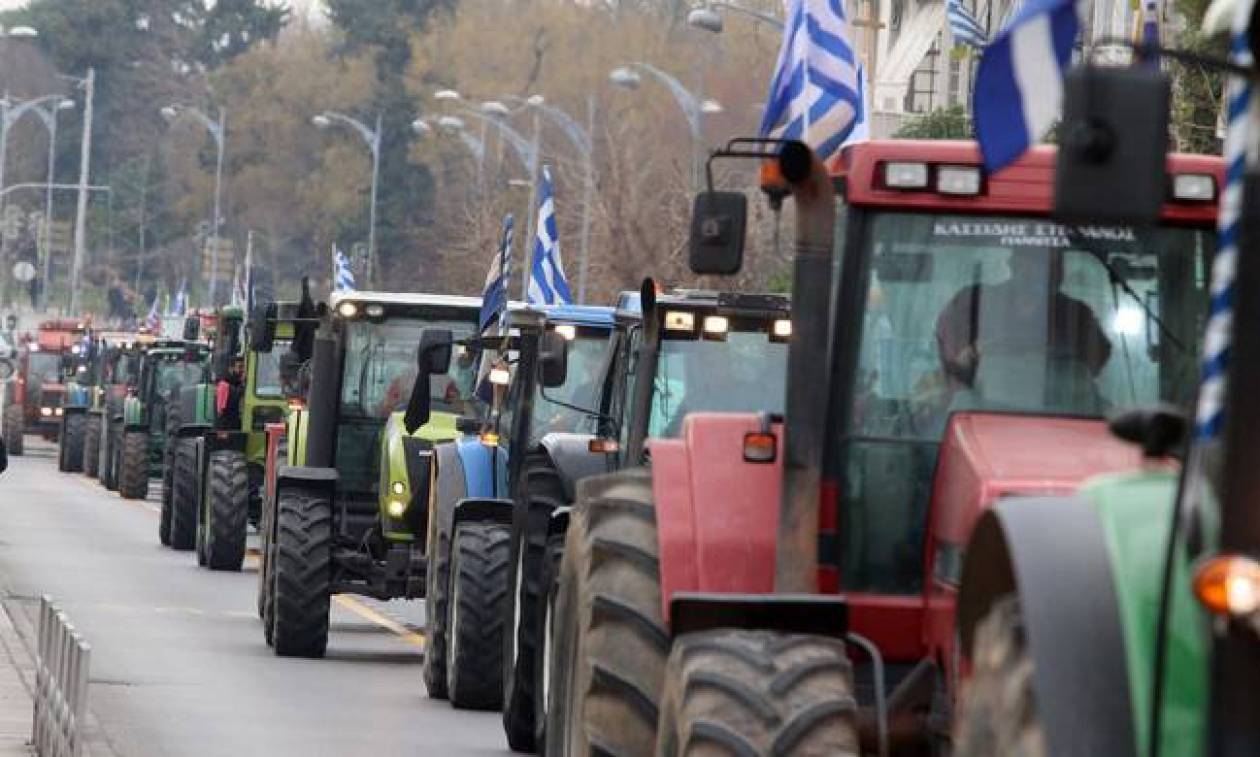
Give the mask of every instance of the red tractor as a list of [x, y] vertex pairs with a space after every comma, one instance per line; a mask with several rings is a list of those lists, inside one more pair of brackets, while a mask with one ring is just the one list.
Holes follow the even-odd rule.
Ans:
[[79, 362], [86, 359], [86, 339], [90, 325], [87, 321], [76, 319], [56, 319], [40, 323], [34, 336], [28, 335], [19, 343], [16, 377], [8, 391], [3, 417], [3, 436], [10, 455], [23, 455], [23, 435], [28, 432], [37, 433], [48, 440], [57, 440], [62, 420], [62, 403], [65, 393], [64, 377], [67, 370], [73, 370]]
[[[678, 439], [650, 441], [650, 465], [581, 482], [563, 556], [550, 667], [548, 754], [692, 754], [712, 747], [736, 754], [924, 753], [947, 744], [960, 675], [954, 618], [963, 549], [974, 521], [1001, 495], [1069, 493], [1087, 476], [1139, 466], [1140, 451], [1110, 436], [1104, 418], [1117, 407], [1191, 400], [1198, 382], [1198, 350], [1223, 164], [1216, 157], [1169, 156], [1169, 185], [1160, 223], [1147, 227], [1060, 224], [1050, 219], [1057, 153], [1038, 147], [1007, 169], [986, 176], [974, 143], [895, 141], [853, 145], [829, 171], [801, 143], [786, 143], [767, 165], [792, 194], [798, 219], [785, 414], [692, 414]], [[731, 273], [742, 257], [742, 200], [737, 193], [709, 192], [697, 198], [691, 261], [699, 273]], [[739, 140], [717, 155], [766, 156], [770, 148]]]

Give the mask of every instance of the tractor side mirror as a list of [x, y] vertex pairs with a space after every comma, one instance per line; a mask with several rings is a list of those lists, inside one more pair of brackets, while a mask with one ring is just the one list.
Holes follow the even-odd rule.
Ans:
[[273, 302], [263, 306], [256, 307], [251, 314], [249, 327], [250, 335], [250, 349], [255, 352], [270, 353], [274, 345], [278, 310], [277, 304]]
[[1165, 198], [1170, 88], [1167, 77], [1156, 68], [1143, 66], [1121, 67], [1085, 66], [1074, 66], [1065, 76], [1065, 102], [1056, 170], [1055, 213], [1064, 220], [1097, 223], [1153, 224], [1158, 221]]
[[183, 341], [197, 341], [200, 337], [200, 319], [196, 315], [185, 318], [183, 329]]
[[543, 388], [556, 388], [564, 385], [567, 378], [567, 362], [568, 340], [554, 331], [546, 331], [541, 336], [539, 350], [539, 373]]
[[446, 373], [449, 369], [452, 357], [453, 334], [449, 329], [424, 329], [421, 333], [417, 357], [418, 371], [404, 416], [404, 425], [409, 435], [413, 433], [428, 422], [431, 416], [431, 376]]
[[716, 191], [707, 191], [697, 194], [694, 202], [690, 231], [690, 269], [697, 274], [713, 274], [730, 275], [739, 272], [743, 260], [747, 214], [747, 201], [745, 195], [738, 192]]

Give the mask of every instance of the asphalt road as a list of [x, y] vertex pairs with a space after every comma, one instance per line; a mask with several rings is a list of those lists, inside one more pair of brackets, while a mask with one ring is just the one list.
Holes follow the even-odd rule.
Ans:
[[89, 744], [92, 755], [508, 755], [498, 714], [458, 711], [425, 695], [420, 670], [423, 654], [421, 602], [376, 602], [360, 598], [334, 597], [332, 632], [325, 660], [278, 659], [265, 644], [255, 610], [256, 558], [249, 558], [243, 573], [214, 573], [197, 568], [194, 555], [161, 548], [156, 539], [160, 482], [154, 481], [148, 502], [128, 502], [83, 476], [57, 473], [54, 447], [27, 436], [27, 456], [10, 458], [10, 470], [0, 477], [0, 582], [6, 608], [27, 633], [41, 594], [53, 595], [92, 646], [89, 708], [95, 720]]

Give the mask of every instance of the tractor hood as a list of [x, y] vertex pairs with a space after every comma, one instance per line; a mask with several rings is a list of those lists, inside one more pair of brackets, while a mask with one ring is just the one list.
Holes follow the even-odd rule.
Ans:
[[933, 510], [936, 520], [934, 532], [939, 540], [957, 545], [966, 544], [971, 528], [982, 511], [992, 506], [999, 497], [1014, 495], [1039, 495], [1073, 493], [1086, 479], [1105, 473], [1136, 469], [1143, 463], [1139, 449], [1112, 436], [1103, 420], [970, 412], [953, 414], [941, 444], [933, 492]]

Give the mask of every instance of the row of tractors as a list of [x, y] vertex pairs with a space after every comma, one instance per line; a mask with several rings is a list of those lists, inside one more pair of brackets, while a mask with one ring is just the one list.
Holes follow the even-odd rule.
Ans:
[[[1151, 222], [1052, 218], [1066, 163], [1111, 159], [1094, 151], [1035, 149], [1010, 168], [986, 176], [974, 143], [894, 141], [854, 145], [827, 167], [799, 142], [734, 141], [712, 159], [759, 159], [771, 205], [795, 204], [792, 296], [659, 290], [650, 280], [611, 307], [508, 305], [487, 315], [476, 297], [362, 292], [218, 311], [180, 346], [122, 344], [139, 362], [115, 395], [105, 373], [88, 368], [105, 411], [79, 447], [63, 415], [63, 455], [135, 495], [153, 474], [164, 478], [160, 540], [214, 570], [240, 570], [250, 530], [257, 530], [261, 565], [256, 599], [265, 640], [279, 656], [322, 657], [328, 645], [331, 598], [338, 593], [425, 601], [425, 690], [457, 707], [499, 709], [511, 748], [557, 755], [732, 754], [1197, 754], [1208, 741], [1208, 650], [1215, 632], [1249, 623], [1260, 604], [1260, 565], [1213, 560], [1224, 510], [1210, 492], [1188, 532], [1177, 491], [1188, 426], [1178, 411], [1194, 398], [1223, 167], [1217, 158], [1159, 153], [1168, 185]], [[708, 190], [697, 197], [690, 254], [697, 274], [732, 275], [743, 261], [744, 193]], [[1255, 494], [1235, 488], [1218, 500], [1224, 507]]]

